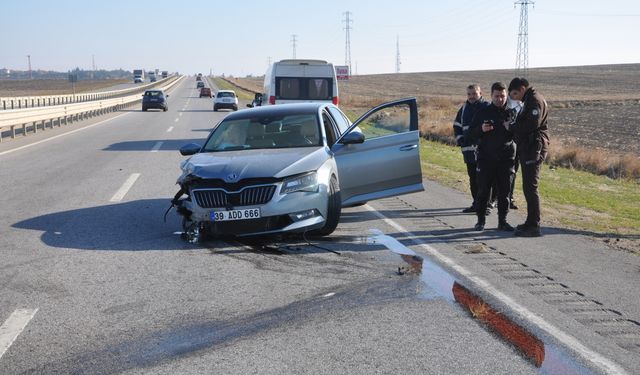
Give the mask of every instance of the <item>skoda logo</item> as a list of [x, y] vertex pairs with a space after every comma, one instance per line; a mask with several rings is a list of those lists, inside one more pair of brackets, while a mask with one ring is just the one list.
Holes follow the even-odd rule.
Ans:
[[226, 182], [234, 182], [238, 179], [238, 175], [234, 173], [230, 173], [232, 174], [227, 175], [225, 179]]

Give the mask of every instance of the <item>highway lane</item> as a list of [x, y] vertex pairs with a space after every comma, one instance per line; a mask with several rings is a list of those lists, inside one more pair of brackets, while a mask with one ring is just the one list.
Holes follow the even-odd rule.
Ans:
[[[226, 112], [213, 113], [211, 99], [199, 98], [194, 81], [188, 78], [169, 94], [170, 111], [141, 113], [136, 107], [104, 123], [73, 134], [0, 156], [3, 215], [0, 219], [0, 243], [3, 261], [0, 265], [0, 324], [19, 308], [38, 310], [0, 360], [0, 373], [248, 373], [354, 373], [537, 373], [535, 367], [512, 347], [472, 319], [466, 311], [442, 298], [435, 298], [422, 278], [410, 272], [399, 275], [397, 269], [406, 265], [398, 256], [381, 246], [368, 245], [364, 239], [372, 227], [401, 238], [408, 236], [367, 208], [372, 207], [402, 223], [411, 231], [427, 228], [438, 230], [445, 224], [431, 213], [403, 219], [409, 203], [419, 208], [425, 194], [373, 203], [369, 206], [345, 210], [339, 230], [329, 240], [310, 247], [303, 243], [277, 243], [264, 250], [233, 242], [214, 241], [190, 246], [173, 233], [181, 229], [178, 217], [171, 211], [165, 224], [162, 217], [175, 190], [181, 157], [176, 150], [184, 143], [201, 141]], [[423, 255], [425, 250], [405, 239], [404, 243]], [[470, 268], [486, 276], [487, 272], [477, 267]], [[504, 286], [515, 296], [522, 292]]]

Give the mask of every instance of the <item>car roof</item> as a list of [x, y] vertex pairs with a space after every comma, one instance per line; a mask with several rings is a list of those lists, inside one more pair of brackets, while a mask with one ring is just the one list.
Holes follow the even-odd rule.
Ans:
[[272, 116], [298, 115], [305, 114], [317, 114], [322, 107], [327, 107], [331, 105], [327, 103], [293, 103], [289, 104], [283, 104], [267, 106], [263, 106], [247, 109], [229, 114], [224, 120], [234, 120], [252, 118], [263, 116], [267, 117]]
[[149, 92], [159, 92], [163, 93], [163, 90], [157, 89], [149, 89], [144, 91], [146, 92], [144, 93]]
[[217, 92], [228, 92], [235, 93], [235, 91], [233, 90], [220, 90]]

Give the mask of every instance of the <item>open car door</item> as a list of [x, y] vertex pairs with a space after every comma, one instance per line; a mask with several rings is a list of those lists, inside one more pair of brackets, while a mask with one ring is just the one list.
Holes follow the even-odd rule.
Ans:
[[419, 139], [417, 101], [414, 97], [382, 104], [370, 110], [351, 125], [340, 137], [332, 147], [338, 170], [342, 202], [342, 206], [349, 206], [377, 199], [420, 191], [424, 191], [419, 154]]

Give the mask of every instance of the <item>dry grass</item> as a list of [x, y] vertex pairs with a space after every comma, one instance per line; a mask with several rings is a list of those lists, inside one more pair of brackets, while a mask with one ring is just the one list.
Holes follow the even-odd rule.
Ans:
[[[50, 79], [48, 80], [0, 80], [0, 97], [36, 96], [49, 95], [57, 95], [72, 94], [73, 90], [72, 85], [66, 80], [58, 80]], [[129, 83], [130, 79], [119, 79], [115, 80], [87, 80], [76, 82], [76, 93], [91, 92], [125, 83]]]

